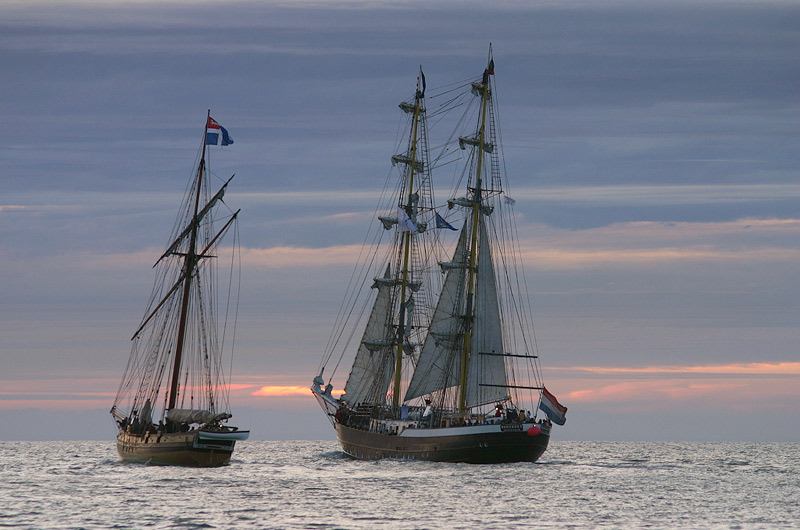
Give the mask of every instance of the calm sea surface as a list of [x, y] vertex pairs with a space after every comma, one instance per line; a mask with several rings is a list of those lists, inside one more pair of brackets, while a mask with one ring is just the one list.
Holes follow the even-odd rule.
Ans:
[[269, 529], [387, 529], [696, 528], [800, 528], [800, 444], [601, 442], [553, 442], [540, 463], [484, 466], [397, 461], [361, 462], [345, 458], [335, 442], [241, 442], [230, 466], [213, 469], [194, 469], [123, 464], [118, 461], [112, 441], [104, 442], [0, 442], [0, 527], [47, 529], [170, 528]]

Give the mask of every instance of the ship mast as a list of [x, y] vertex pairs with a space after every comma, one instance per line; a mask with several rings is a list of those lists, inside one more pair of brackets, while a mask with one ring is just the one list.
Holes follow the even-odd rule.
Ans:
[[493, 61], [490, 45], [488, 65], [483, 74], [482, 82], [479, 87], [481, 99], [481, 119], [478, 134], [477, 160], [472, 202], [472, 226], [468, 267], [469, 274], [467, 285], [468, 289], [466, 302], [465, 323], [465, 329], [461, 362], [458, 407], [459, 413], [466, 413], [466, 405], [467, 383], [470, 355], [472, 329], [474, 322], [474, 297], [479, 225], [481, 216], [483, 155], [485, 142], [485, 128], [487, 107], [490, 91], [489, 75], [493, 75]]
[[177, 341], [168, 400], [167, 410], [172, 410], [175, 406], [179, 391], [179, 381], [181, 362], [185, 339], [187, 317], [189, 306], [190, 290], [193, 277], [198, 261], [196, 250], [198, 222], [196, 222], [198, 211], [203, 173], [205, 168], [206, 143], [210, 113], [209, 109], [205, 125], [201, 160], [198, 165], [194, 211], [191, 223], [191, 230], [188, 250], [184, 258], [183, 274], [184, 282]]
[[[409, 269], [409, 257], [412, 240], [410, 227], [406, 226], [403, 236], [403, 258], [399, 320], [395, 362], [392, 404], [394, 408], [398, 408], [400, 401], [400, 391], [402, 371], [402, 358], [406, 332], [406, 298]], [[420, 75], [417, 80], [417, 87], [415, 95], [414, 113], [411, 137], [412, 142], [409, 168], [408, 195], [406, 205], [404, 209], [408, 219], [414, 219], [414, 173], [416, 166], [417, 137], [419, 118], [421, 107], [421, 101], [424, 96], [424, 90], [420, 85], [423, 73], [420, 67]]]

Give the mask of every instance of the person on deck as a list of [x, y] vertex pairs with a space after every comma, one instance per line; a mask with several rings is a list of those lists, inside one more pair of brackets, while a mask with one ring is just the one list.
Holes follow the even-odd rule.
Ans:
[[424, 411], [422, 416], [423, 424], [428, 426], [432, 426], [433, 415], [432, 404], [431, 400], [426, 400], [426, 407]]

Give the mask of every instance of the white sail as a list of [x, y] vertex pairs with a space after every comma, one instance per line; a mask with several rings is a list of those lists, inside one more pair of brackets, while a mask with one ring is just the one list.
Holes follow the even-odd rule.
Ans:
[[[388, 389], [393, 373], [393, 363], [394, 355], [391, 334], [390, 316], [392, 292], [394, 282], [376, 280], [373, 287], [378, 289], [378, 293], [368, 320], [366, 328], [341, 399], [354, 406], [359, 403], [366, 402], [382, 401]], [[383, 279], [390, 280], [390, 269], [388, 265]]]
[[503, 339], [496, 280], [486, 225], [487, 218], [480, 221], [474, 321], [471, 342], [466, 399], [467, 408], [501, 400], [508, 396], [507, 382], [503, 352]]
[[468, 221], [466, 221], [456, 246], [452, 262], [448, 262], [445, 280], [417, 365], [405, 397], [406, 401], [458, 384], [463, 333], [462, 316], [463, 306], [462, 302], [467, 262]]

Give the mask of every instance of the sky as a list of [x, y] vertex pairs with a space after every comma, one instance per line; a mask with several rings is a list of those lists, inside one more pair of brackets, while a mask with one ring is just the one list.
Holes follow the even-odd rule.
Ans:
[[[420, 64], [431, 88], [465, 80], [482, 73], [491, 41], [510, 197], [514, 197], [545, 385], [569, 408], [566, 425], [554, 431], [553, 440], [800, 441], [800, 32], [800, 3], [784, 1], [390, 1], [5, 1], [0, 2], [0, 112], [5, 130], [0, 155], [0, 440], [112, 440], [116, 431], [108, 414], [152, 285], [152, 265], [164, 249], [185, 184], [191, 174], [207, 109], [234, 136], [235, 145], [210, 152], [214, 173], [235, 176], [225, 200], [242, 211], [243, 275], [232, 389], [233, 423], [252, 430], [252, 439], [334, 439], [334, 433], [309, 392], [393, 155], [401, 102], [412, 95]], [[431, 138], [449, 135], [432, 124]]]

